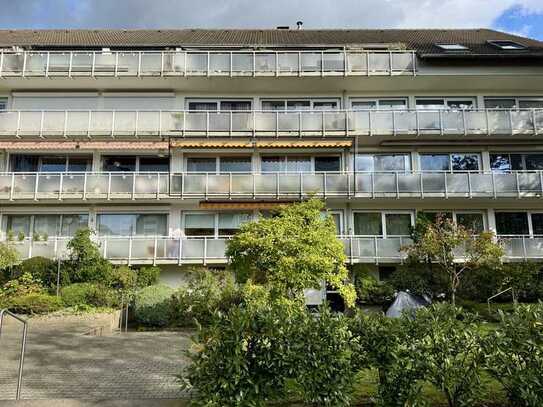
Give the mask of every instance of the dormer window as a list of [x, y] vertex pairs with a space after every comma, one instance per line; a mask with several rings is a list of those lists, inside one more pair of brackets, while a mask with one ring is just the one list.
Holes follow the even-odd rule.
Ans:
[[464, 51], [469, 49], [469, 48], [461, 44], [456, 43], [452, 43], [450, 44], [434, 44], [438, 47], [446, 51]]
[[521, 50], [526, 48], [524, 45], [517, 43], [513, 41], [505, 40], [495, 40], [491, 41], [488, 41], [488, 43], [503, 50]]

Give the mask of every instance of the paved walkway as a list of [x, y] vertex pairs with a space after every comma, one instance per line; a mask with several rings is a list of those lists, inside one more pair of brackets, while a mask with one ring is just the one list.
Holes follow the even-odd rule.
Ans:
[[[34, 327], [30, 323], [25, 360], [21, 399], [153, 399], [157, 398], [172, 399], [185, 397], [176, 379], [186, 362], [183, 355], [183, 350], [190, 346], [189, 334], [177, 332], [134, 332], [105, 336], [85, 336], [78, 332], [68, 332], [48, 329], [38, 324]], [[0, 400], [13, 399], [15, 395], [20, 338], [20, 328], [15, 325], [7, 325], [0, 339]]]

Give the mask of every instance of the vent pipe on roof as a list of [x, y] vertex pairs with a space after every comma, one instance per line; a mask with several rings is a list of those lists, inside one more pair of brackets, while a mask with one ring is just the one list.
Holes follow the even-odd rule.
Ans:
[[301, 30], [303, 25], [303, 21], [300, 20], [296, 22], [297, 28], [299, 30]]

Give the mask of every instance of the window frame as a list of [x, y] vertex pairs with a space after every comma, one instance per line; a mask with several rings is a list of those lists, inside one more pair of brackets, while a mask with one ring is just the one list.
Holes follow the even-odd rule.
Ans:
[[[543, 170], [531, 170], [527, 169], [527, 164], [526, 160], [527, 156], [532, 155], [543, 155], [543, 151], [541, 152], [507, 152], [501, 153], [503, 152], [498, 152], [490, 151], [489, 154], [490, 167], [490, 171], [495, 173], [504, 174], [511, 173], [516, 171], [527, 172], [534, 172], [543, 171]], [[519, 155], [521, 164], [523, 168], [521, 169], [501, 170], [492, 168], [492, 156], [495, 155], [508, 156], [510, 166], [512, 164], [511, 155]]]
[[[16, 156], [38, 156], [37, 168], [36, 172], [45, 174], [50, 173], [54, 174], [65, 173], [81, 173], [88, 172], [92, 170], [93, 159], [92, 155], [84, 156], [86, 155], [66, 154], [67, 155], [61, 154], [56, 155], [54, 154], [49, 155], [35, 154], [21, 154], [15, 153], [9, 155], [9, 168], [11, 172], [15, 172], [14, 167], [13, 158]], [[64, 158], [64, 171], [43, 171], [43, 159], [47, 159], [50, 158]], [[70, 159], [75, 159], [78, 158], [84, 158], [88, 159], [86, 171], [73, 171], [69, 170]], [[24, 171], [20, 173], [25, 173]]]
[[[354, 154], [354, 168], [357, 173], [408, 173], [412, 171], [413, 164], [412, 159], [412, 152], [388, 153], [385, 152], [371, 153], [362, 152], [364, 153], [357, 152], [359, 153]], [[404, 156], [405, 170], [397, 170], [375, 171], [375, 156]], [[372, 156], [372, 170], [370, 171], [358, 170], [357, 163], [357, 158], [361, 156]]]
[[[337, 174], [342, 173], [343, 165], [343, 155], [339, 153], [335, 153], [325, 154], [327, 153], [308, 155], [310, 154], [275, 154], [271, 153], [269, 154], [264, 154], [259, 157], [258, 164], [258, 172], [261, 174], [273, 174], [277, 173], [282, 174], [325, 174], [323, 173], [332, 174]], [[339, 171], [315, 171], [315, 157], [335, 157], [339, 159]], [[311, 168], [309, 171], [297, 172], [287, 171], [288, 159], [289, 157], [294, 158], [294, 157], [301, 158], [299, 157], [309, 158]], [[262, 167], [263, 159], [271, 157], [277, 157], [282, 159], [281, 162], [283, 163], [285, 170], [283, 171], [263, 171]]]
[[[185, 110], [191, 112], [203, 112], [207, 111], [219, 113], [222, 112], [229, 112], [229, 110], [221, 110], [221, 102], [248, 102], [250, 106], [248, 111], [253, 111], [253, 99], [249, 98], [187, 98], [185, 101]], [[189, 110], [190, 103], [215, 103], [216, 106], [216, 110]], [[245, 112], [248, 110], [241, 110], [238, 112]]]
[[[484, 97], [485, 108], [489, 109], [500, 110], [508, 110], [505, 108], [491, 108], [487, 107], [487, 102], [494, 100], [504, 100], [508, 99], [514, 101], [514, 106], [510, 109], [530, 109], [530, 108], [520, 108], [520, 103], [526, 101], [530, 101], [541, 102], [543, 105], [543, 97], [533, 97], [527, 96], [529, 97], [515, 96], [492, 96], [490, 97]], [[531, 108], [536, 110], [538, 108]]]
[[[183, 211], [181, 218], [181, 232], [182, 238], [187, 239], [199, 239], [203, 238], [212, 239], [227, 239], [231, 236], [223, 235], [219, 235], [219, 218], [220, 214], [231, 213], [235, 214], [246, 213], [250, 215], [248, 222], [256, 220], [254, 211], [245, 211], [240, 211]], [[185, 234], [186, 216], [188, 215], [213, 215], [214, 219], [213, 234], [208, 236], [188, 236]]]
[[515, 210], [510, 209], [506, 210], [498, 210], [494, 212], [499, 213], [522, 213], [526, 214], [527, 218], [528, 230], [528, 235], [502, 234], [498, 234], [498, 232], [496, 229], [496, 234], [499, 238], [500, 236], [513, 237], [519, 237], [538, 238], [543, 237], [543, 234], [534, 234], [533, 222], [532, 217], [533, 214], [538, 214], [543, 215], [543, 210]]
[[419, 213], [423, 214], [428, 213], [436, 214], [441, 213], [451, 213], [453, 222], [457, 225], [457, 214], [479, 214], [482, 216], [483, 224], [483, 231], [488, 230], [488, 225], [487, 212], [484, 210], [467, 210], [445, 209], [441, 210], [433, 209], [428, 210], [421, 210], [417, 211], [417, 215]]
[[[242, 171], [238, 171], [222, 172], [220, 167], [222, 158], [249, 158], [249, 162], [250, 168], [249, 173], [252, 173], [254, 168], [253, 157], [251, 154], [244, 155], [244, 154], [234, 155], [193, 155], [185, 156], [183, 159], [184, 172], [188, 174], [211, 174], [215, 175], [228, 174], [230, 173], [235, 174], [245, 174], [248, 172]], [[215, 159], [215, 170], [210, 172], [200, 171], [188, 171], [188, 165], [189, 159]]]
[[432, 111], [438, 109], [418, 108], [418, 102], [422, 100], [442, 100], [444, 108], [441, 110], [462, 110], [460, 109], [452, 109], [448, 106], [448, 102], [461, 101], [466, 101], [470, 100], [472, 103], [472, 109], [464, 109], [467, 110], [475, 110], [478, 108], [477, 103], [477, 96], [463, 96], [465, 97], [457, 96], [451, 96], [453, 97], [445, 96], [415, 96], [415, 103], [414, 110], [428, 110]]
[[[400, 238], [409, 237], [409, 234], [403, 235], [392, 235], [388, 234], [387, 230], [386, 219], [386, 215], [410, 215], [411, 227], [415, 227], [415, 211], [411, 210], [383, 210], [357, 209], [353, 209], [352, 214], [353, 236], [359, 237], [370, 238], [374, 237], [386, 239], [389, 238]], [[382, 235], [360, 235], [354, 234], [355, 216], [358, 213], [380, 213], [381, 217], [381, 221]]]
[[[385, 97], [373, 98], [355, 97], [349, 99], [349, 108], [354, 111], [353, 103], [360, 102], [375, 102], [375, 109], [369, 109], [372, 110], [391, 110], [388, 108], [381, 109], [380, 104], [384, 101], [403, 101], [405, 109], [396, 109], [399, 111], [409, 110], [409, 102], [408, 97]], [[367, 110], [365, 109], [359, 109], [362, 110]]]
[[[16, 216], [24, 216], [29, 217], [29, 234], [25, 235], [25, 239], [29, 238], [33, 240], [35, 224], [35, 220], [36, 216], [57, 216], [57, 234], [53, 236], [48, 235], [48, 239], [55, 238], [70, 238], [74, 236], [66, 236], [62, 234], [63, 220], [65, 216], [74, 216], [74, 215], [87, 217], [87, 227], [91, 226], [90, 225], [90, 215], [88, 212], [84, 213], [80, 212], [52, 213], [47, 212], [41, 213], [8, 213], [3, 214], [2, 218], [6, 220], [2, 220], [2, 233], [6, 236], [10, 229], [8, 227], [9, 217]], [[16, 237], [14, 242], [16, 243], [18, 239]]]
[[[515, 41], [502, 39], [503, 40], [487, 40], [487, 43], [499, 49], [507, 51], [524, 50], [526, 50], [528, 47]], [[500, 43], [507, 43], [515, 45], [513, 47], [509, 47], [504, 45], [500, 45]]]
[[[106, 237], [129, 238], [143, 238], [162, 237], [166, 237], [169, 235], [170, 223], [170, 216], [169, 212], [162, 212], [158, 211], [148, 212], [134, 212], [120, 211], [118, 212], [100, 212], [96, 213], [96, 232], [97, 236], [102, 238]], [[137, 217], [133, 224], [134, 227], [133, 234], [129, 235], [104, 235], [100, 234], [99, 225], [100, 225], [99, 218], [102, 215], [128, 215], [132, 216], [145, 215], [161, 215], [166, 216], [165, 235], [137, 235]]]
[[[100, 167], [102, 172], [110, 173], [116, 173], [114, 172], [123, 173], [169, 173], [171, 166], [171, 161], [169, 156], [160, 157], [157, 155], [116, 155], [118, 156], [105, 154], [100, 157]], [[104, 168], [105, 161], [103, 160], [106, 158], [116, 158], [118, 157], [135, 157], [135, 167], [134, 171], [106, 171]], [[146, 171], [140, 172], [140, 158], [163, 158], [167, 160], [168, 166], [168, 171]]]
[[[423, 152], [419, 154], [418, 161], [420, 172], [425, 173], [449, 173], [453, 174], [455, 173], [460, 174], [469, 172], [472, 173], [480, 173], [483, 171], [482, 166], [482, 152], [449, 152], [451, 153], [441, 152], [434, 153], [428, 152]], [[449, 170], [426, 170], [422, 168], [422, 156], [437, 156], [440, 155], [449, 155]], [[477, 162], [478, 170], [453, 170], [453, 164], [452, 159], [453, 155], [476, 155], [478, 158]]]
[[[325, 98], [299, 97], [301, 98], [291, 97], [283, 98], [279, 97], [277, 98], [262, 98], [259, 102], [259, 106], [261, 111], [270, 112], [295, 112], [301, 109], [289, 110], [287, 105], [289, 101], [298, 101], [309, 102], [310, 105], [308, 109], [303, 111], [313, 112], [318, 112], [322, 110], [316, 110], [314, 107], [315, 102], [332, 102], [336, 103], [336, 108], [332, 109], [325, 109], [328, 110], [341, 110], [341, 98], [336, 98], [332, 97], [328, 98], [324, 97]], [[283, 110], [265, 110], [263, 106], [265, 102], [283, 102], [284, 107]]]
[[447, 52], [457, 52], [468, 51], [471, 49], [470, 48], [460, 43], [435, 43], [434, 45], [443, 50]]

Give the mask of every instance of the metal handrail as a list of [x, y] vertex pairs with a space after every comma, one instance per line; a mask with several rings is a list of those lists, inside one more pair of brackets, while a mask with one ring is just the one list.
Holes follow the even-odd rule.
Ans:
[[6, 315], [10, 316], [23, 324], [23, 331], [21, 345], [20, 357], [18, 371], [18, 375], [16, 393], [16, 400], [19, 400], [20, 398], [22, 386], [22, 381], [24, 361], [26, 343], [27, 335], [27, 329], [28, 321], [22, 318], [11, 312], [7, 309], [2, 309], [0, 312], [0, 338], [2, 332], [4, 316]]

